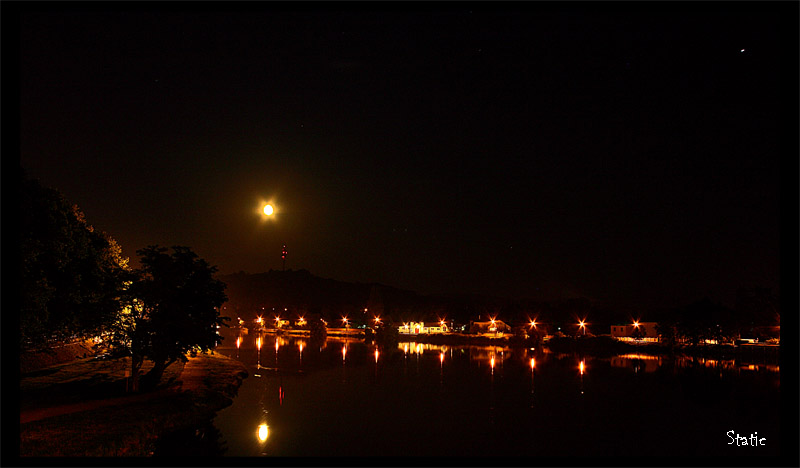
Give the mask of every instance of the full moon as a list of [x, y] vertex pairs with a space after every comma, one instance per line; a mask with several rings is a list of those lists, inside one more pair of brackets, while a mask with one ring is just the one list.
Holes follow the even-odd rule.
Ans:
[[272, 205], [266, 204], [263, 210], [265, 215], [272, 215], [274, 210], [273, 209]]

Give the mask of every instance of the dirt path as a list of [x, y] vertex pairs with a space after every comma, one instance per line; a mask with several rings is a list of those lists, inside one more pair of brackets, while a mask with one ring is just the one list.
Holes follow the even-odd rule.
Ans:
[[20, 413], [20, 424], [72, 413], [86, 411], [108, 406], [119, 406], [148, 400], [176, 393], [176, 388], [172, 387], [168, 389], [164, 389], [152, 392], [121, 397], [89, 401], [78, 403], [61, 405], [22, 411]]
[[[199, 388], [203, 383], [203, 370], [198, 367], [196, 358], [190, 358], [181, 371], [178, 377], [169, 387], [145, 393], [120, 396], [116, 397], [88, 400], [72, 403], [66, 403], [20, 410], [20, 424], [72, 413], [87, 411], [108, 406], [120, 406], [154, 399], [187, 390], [193, 390]], [[69, 378], [74, 379], [83, 374], [73, 372], [69, 374]], [[58, 384], [51, 386], [49, 391], [58, 392]], [[94, 370], [87, 370], [84, 374], [91, 374]], [[185, 372], [188, 367], [189, 373]]]
[[[182, 367], [177, 375], [168, 387], [151, 392], [75, 402], [57, 404], [49, 406], [40, 406], [28, 409], [20, 409], [20, 424], [22, 424], [62, 415], [87, 411], [109, 406], [121, 406], [159, 398], [183, 392], [209, 392], [210, 386], [216, 385], [221, 367], [218, 360], [202, 355], [190, 357], [185, 364], [181, 363]], [[38, 392], [59, 392], [59, 384], [57, 379], [55, 383], [45, 383], [27, 382], [26, 388], [36, 387]], [[81, 377], [82, 368], [76, 367], [64, 372], [63, 382], [70, 382]], [[90, 369], [83, 373], [89, 375], [97, 370]], [[122, 372], [120, 368], [113, 372]], [[231, 380], [223, 378], [222, 381]]]

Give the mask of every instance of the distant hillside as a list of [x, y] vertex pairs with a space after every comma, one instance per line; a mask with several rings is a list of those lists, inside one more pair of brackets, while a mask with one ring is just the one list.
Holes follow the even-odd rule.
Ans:
[[[399, 320], [401, 316], [407, 320], [420, 318], [444, 305], [442, 301], [412, 292], [374, 283], [352, 283], [317, 277], [306, 270], [271, 271], [265, 273], [249, 274], [241, 272], [229, 275], [218, 275], [219, 279], [227, 284], [226, 293], [229, 301], [224, 306], [225, 315], [234, 318], [238, 316], [245, 320], [253, 320], [257, 314], [263, 314], [267, 317], [273, 317], [273, 307], [277, 313], [285, 308], [292, 314], [318, 313], [327, 319], [338, 319], [345, 314], [351, 319], [358, 319], [376, 312], [385, 317], [388, 313]], [[366, 307], [368, 314], [362, 313]]]
[[226, 275], [218, 275], [219, 279], [227, 284], [228, 303], [224, 304], [223, 314], [235, 320], [237, 316], [249, 322], [261, 315], [267, 320], [273, 320], [276, 315], [290, 319], [299, 315], [318, 314], [331, 323], [338, 323], [344, 315], [355, 325], [371, 320], [376, 312], [384, 319], [400, 322], [414, 320], [434, 321], [442, 318], [466, 325], [471, 321], [488, 319], [494, 317], [513, 324], [527, 323], [531, 318], [569, 326], [577, 317], [590, 317], [596, 324], [602, 318], [604, 332], [607, 323], [619, 321], [613, 311], [603, 310], [587, 298], [572, 298], [556, 300], [512, 300], [476, 295], [429, 296], [376, 283], [353, 283], [318, 277], [303, 269], [250, 274], [242, 272]]

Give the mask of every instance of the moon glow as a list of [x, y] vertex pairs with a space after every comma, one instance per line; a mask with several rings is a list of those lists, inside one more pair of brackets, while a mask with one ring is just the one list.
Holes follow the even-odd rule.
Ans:
[[274, 211], [272, 206], [268, 204], [266, 206], [265, 204], [263, 211], [265, 215], [272, 215]]

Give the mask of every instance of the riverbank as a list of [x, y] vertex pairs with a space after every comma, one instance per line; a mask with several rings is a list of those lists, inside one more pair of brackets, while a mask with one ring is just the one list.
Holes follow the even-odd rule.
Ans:
[[451, 333], [449, 334], [419, 334], [415, 335], [399, 334], [399, 342], [406, 342], [423, 343], [441, 345], [469, 345], [492, 346], [525, 346], [525, 343], [521, 341], [515, 341], [502, 337], [492, 337], [481, 335], [472, 335]]
[[[212, 417], [217, 411], [230, 405], [247, 373], [245, 368], [240, 362], [216, 353], [189, 358], [187, 363], [175, 363], [168, 367], [159, 385], [151, 392], [127, 393], [127, 371], [130, 365], [129, 357], [104, 361], [86, 358], [21, 375], [20, 384], [20, 455], [25, 457], [76, 456], [150, 456], [159, 438], [178, 430], [196, 425]], [[144, 373], [153, 365], [147, 361], [143, 367]]]
[[[660, 356], [669, 354], [699, 357], [713, 357], [721, 359], [733, 359], [741, 357], [758, 357], [764, 359], [779, 359], [780, 346], [741, 345], [743, 346], [722, 345], [678, 346], [673, 348], [661, 343], [641, 343], [620, 341], [608, 336], [588, 336], [575, 338], [571, 337], [553, 337], [540, 345], [554, 352], [561, 353], [582, 353], [598, 357], [608, 357], [625, 354], [639, 354]], [[411, 342], [441, 345], [464, 345], [497, 346], [513, 348], [536, 347], [537, 345], [528, 340], [523, 340], [512, 337], [500, 337], [496, 338], [482, 335], [451, 334], [409, 335], [400, 334], [399, 342]]]

